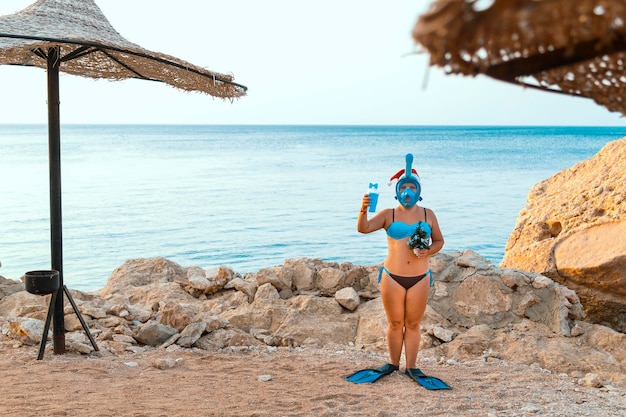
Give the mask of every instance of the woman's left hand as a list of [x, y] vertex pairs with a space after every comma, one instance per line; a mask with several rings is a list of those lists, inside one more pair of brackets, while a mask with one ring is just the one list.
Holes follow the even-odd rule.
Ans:
[[426, 249], [414, 249], [413, 251], [415, 255], [419, 258], [424, 258], [428, 257], [428, 250]]

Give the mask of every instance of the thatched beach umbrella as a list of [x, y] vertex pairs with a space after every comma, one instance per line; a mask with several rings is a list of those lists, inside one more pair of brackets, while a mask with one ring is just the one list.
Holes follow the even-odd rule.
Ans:
[[449, 74], [475, 75], [482, 74], [504, 81], [542, 90], [589, 98], [611, 111], [626, 115], [626, 1], [620, 0], [434, 0], [427, 12], [419, 17], [413, 31], [414, 40], [430, 52], [430, 64], [441, 67]]
[[[59, 71], [85, 77], [118, 80], [133, 78], [164, 82], [182, 90], [203, 92], [212, 96], [231, 100], [245, 95], [247, 87], [233, 82], [233, 76], [213, 72], [168, 55], [150, 51], [128, 41], [115, 30], [93, 0], [40, 0], [16, 14], [0, 16], [0, 64], [42, 67], [47, 70], [50, 180], [51, 250], [51, 268], [59, 272], [63, 289], [63, 265], [61, 211], [60, 127], [59, 108]], [[54, 353], [65, 353], [63, 306], [63, 291], [57, 291], [53, 320]]]

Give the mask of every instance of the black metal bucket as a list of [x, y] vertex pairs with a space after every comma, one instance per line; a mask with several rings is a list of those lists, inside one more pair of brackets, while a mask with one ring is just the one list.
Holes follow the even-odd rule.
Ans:
[[50, 270], [42, 270], [40, 271], [31, 271], [26, 273], [24, 282], [26, 291], [32, 294], [41, 295], [51, 294], [58, 290], [60, 286], [60, 276], [58, 271]]

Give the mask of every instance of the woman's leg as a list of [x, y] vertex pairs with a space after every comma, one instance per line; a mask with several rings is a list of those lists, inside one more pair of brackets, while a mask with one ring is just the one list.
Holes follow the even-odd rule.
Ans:
[[380, 285], [382, 302], [384, 307], [388, 324], [386, 335], [390, 360], [391, 365], [399, 366], [402, 350], [404, 336], [405, 302], [406, 290], [386, 274], [383, 274]]
[[406, 363], [406, 368], [415, 368], [421, 336], [421, 324], [425, 311], [428, 299], [429, 284], [429, 276], [425, 276], [422, 280], [407, 291], [405, 303], [404, 334], [404, 339]]

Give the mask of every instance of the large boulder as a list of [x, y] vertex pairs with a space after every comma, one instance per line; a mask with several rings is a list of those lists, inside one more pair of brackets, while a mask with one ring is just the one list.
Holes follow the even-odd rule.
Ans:
[[[129, 303], [143, 309], [150, 310], [154, 304], [166, 302], [188, 303], [196, 298], [189, 291], [189, 282], [188, 269], [182, 267], [173, 261], [160, 257], [154, 258], [144, 258], [127, 260], [124, 264], [114, 270], [103, 289], [99, 290], [99, 296], [111, 303], [125, 304]], [[196, 268], [190, 268], [192, 271], [191, 275], [195, 275]]]
[[188, 282], [186, 270], [179, 265], [171, 261], [161, 257], [147, 259], [134, 259], [128, 260], [122, 265], [114, 270], [108, 279], [106, 285], [100, 292], [101, 297], [106, 297], [116, 293], [122, 293], [130, 289], [151, 285], [157, 283], [162, 284], [176, 281], [181, 282]]
[[569, 337], [575, 322], [584, 318], [584, 313], [576, 293], [544, 276], [534, 273], [523, 273], [518, 270], [496, 268], [488, 261], [473, 251], [467, 250], [462, 253], [441, 253], [431, 259], [431, 268], [436, 278], [433, 289], [429, 295], [429, 305], [448, 321], [462, 327], [469, 328], [483, 324], [495, 329], [502, 329], [527, 319], [545, 324], [553, 333]]
[[529, 193], [526, 206], [519, 213], [515, 227], [508, 240], [500, 267], [533, 271], [549, 277], [576, 291], [584, 306], [588, 321], [605, 325], [624, 333], [626, 327], [626, 137], [607, 144], [593, 157], [564, 170], [534, 186]]

